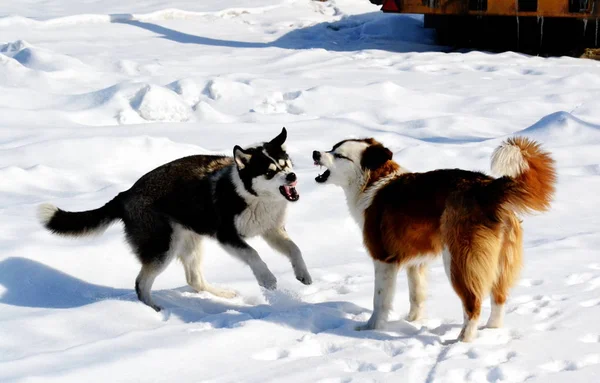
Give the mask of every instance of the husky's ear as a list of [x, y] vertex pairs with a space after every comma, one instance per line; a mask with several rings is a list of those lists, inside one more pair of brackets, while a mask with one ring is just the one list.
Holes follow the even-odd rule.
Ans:
[[285, 127], [284, 126], [280, 134], [269, 142], [269, 145], [271, 145], [274, 147], [282, 147], [285, 142], [287, 138], [287, 131]]
[[233, 150], [234, 159], [237, 166], [238, 170], [241, 170], [245, 168], [249, 162], [251, 158], [251, 154], [245, 151], [239, 146], [236, 145]]
[[387, 161], [392, 159], [393, 153], [387, 148], [380, 144], [376, 144], [368, 147], [364, 152], [361, 161], [361, 165], [362, 167], [370, 170], [374, 170], [378, 168], [387, 162]]

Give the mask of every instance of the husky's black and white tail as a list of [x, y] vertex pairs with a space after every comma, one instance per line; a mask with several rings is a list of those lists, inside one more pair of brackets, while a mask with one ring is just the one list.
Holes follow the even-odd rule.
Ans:
[[59, 235], [77, 237], [91, 235], [97, 235], [103, 233], [110, 224], [119, 219], [121, 215], [120, 205], [116, 198], [99, 208], [92, 210], [80, 212], [70, 212], [62, 210], [51, 204], [43, 204], [38, 207], [37, 215], [40, 222], [44, 227], [53, 233]]

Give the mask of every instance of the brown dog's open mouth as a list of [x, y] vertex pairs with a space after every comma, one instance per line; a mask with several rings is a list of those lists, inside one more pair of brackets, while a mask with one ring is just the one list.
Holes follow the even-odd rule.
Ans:
[[329, 177], [330, 175], [330, 170], [326, 170], [323, 174], [318, 175], [315, 179], [316, 182], [321, 183], [325, 183]]

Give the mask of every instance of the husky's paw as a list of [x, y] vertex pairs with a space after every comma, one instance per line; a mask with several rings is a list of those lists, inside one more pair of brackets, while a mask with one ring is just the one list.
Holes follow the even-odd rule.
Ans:
[[226, 299], [230, 299], [234, 298], [238, 296], [238, 294], [236, 291], [229, 289], [212, 286], [211, 285], [209, 290], [208, 288], [207, 291], [218, 297], [224, 298]]
[[160, 312], [164, 309], [160, 306], [155, 304], [150, 304], [149, 307], [150, 307], [156, 311], [156, 312]]
[[188, 285], [197, 292], [207, 292], [215, 296], [230, 299], [235, 297], [239, 294], [235, 291], [230, 289], [218, 287], [205, 283], [203, 285], [193, 284]]
[[260, 276], [257, 276], [258, 284], [262, 287], [268, 290], [275, 290], [277, 287], [277, 280], [275, 276], [271, 273], [267, 274], [264, 274]]
[[306, 269], [302, 269], [304, 270], [295, 270], [295, 273], [296, 279], [305, 285], [311, 285], [312, 283], [312, 279], [309, 273]]
[[424, 316], [423, 314], [423, 310], [419, 309], [412, 309], [412, 307], [409, 313], [406, 318], [407, 321], [409, 322], [413, 322], [421, 320]]

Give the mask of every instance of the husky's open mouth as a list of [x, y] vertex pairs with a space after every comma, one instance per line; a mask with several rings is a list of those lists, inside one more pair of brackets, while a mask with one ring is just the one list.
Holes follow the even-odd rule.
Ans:
[[283, 185], [278, 188], [280, 192], [288, 201], [293, 202], [297, 201], [299, 199], [299, 195], [295, 187], [296, 186], [296, 182], [293, 183], [289, 185]]
[[315, 179], [315, 181], [319, 183], [323, 183], [326, 182], [330, 175], [330, 170], [328, 169], [322, 174], [318, 175]]

